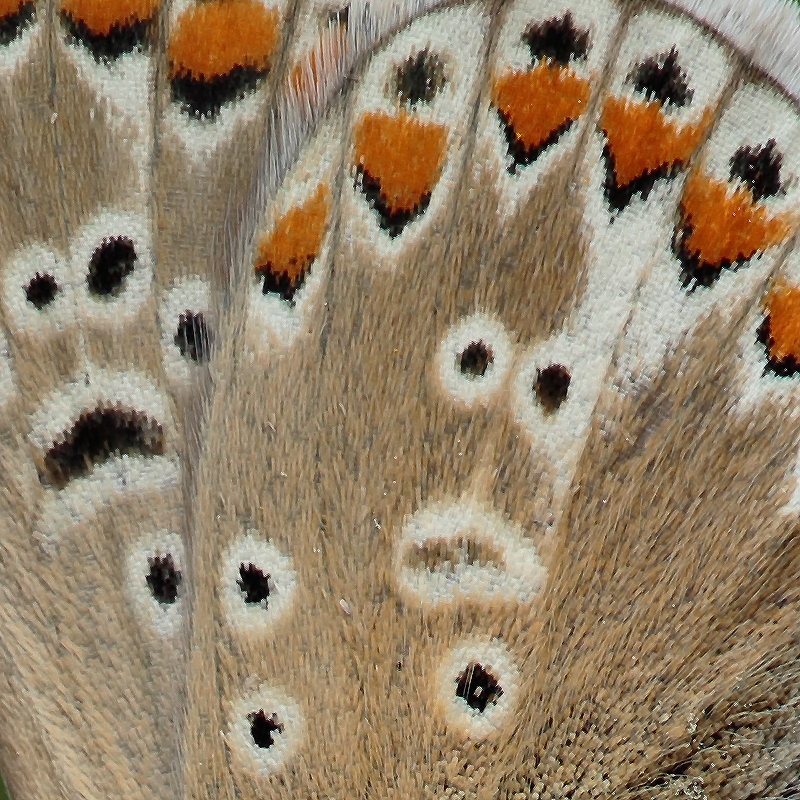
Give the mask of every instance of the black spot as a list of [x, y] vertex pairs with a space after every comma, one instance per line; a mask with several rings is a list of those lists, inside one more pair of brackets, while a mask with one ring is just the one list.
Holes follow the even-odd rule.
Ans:
[[59, 290], [56, 280], [52, 275], [37, 272], [28, 284], [24, 287], [27, 301], [33, 304], [38, 310], [42, 310], [46, 306], [53, 302]]
[[174, 337], [174, 344], [179, 348], [181, 355], [197, 363], [202, 363], [208, 360], [213, 339], [213, 334], [202, 312], [195, 313], [187, 309], [184, 313], [180, 314], [176, 333]]
[[224, 104], [237, 101], [256, 90], [268, 73], [268, 68], [260, 69], [252, 67], [236, 66], [226, 74], [205, 79], [194, 78], [190, 75], [177, 75], [171, 79], [171, 87], [172, 101], [180, 104], [182, 111], [195, 119], [216, 118]]
[[153, 597], [161, 604], [168, 605], [175, 603], [178, 595], [178, 588], [182, 580], [181, 572], [176, 569], [171, 555], [167, 553], [163, 556], [159, 555], [152, 557], [148, 557], [149, 572], [146, 577], [146, 581]]
[[408, 106], [413, 106], [419, 103], [430, 103], [445, 84], [444, 68], [438, 56], [424, 49], [415, 56], [408, 58], [397, 70], [395, 85], [396, 94], [402, 104]]
[[4, 46], [9, 44], [19, 37], [25, 29], [33, 23], [35, 16], [35, 2], [24, 2], [16, 10], [0, 18], [0, 46]]
[[489, 704], [495, 704], [502, 695], [503, 691], [495, 677], [479, 663], [471, 663], [458, 677], [456, 681], [456, 696], [464, 700], [470, 708], [483, 713]]
[[770, 373], [779, 377], [792, 377], [800, 373], [800, 364], [791, 354], [782, 359], [776, 359], [770, 356], [770, 350], [775, 343], [770, 331], [770, 316], [766, 315], [762, 322], [757, 329], [756, 336], [757, 342], [764, 346], [767, 362], [762, 373], [762, 376]]
[[527, 44], [534, 60], [545, 58], [558, 63], [566, 65], [572, 59], [586, 59], [589, 42], [588, 30], [579, 30], [575, 25], [571, 13], [567, 12], [563, 17], [550, 19], [541, 23], [535, 23], [530, 25], [522, 36], [522, 40]]
[[507, 170], [510, 174], [515, 174], [518, 168], [530, 165], [549, 147], [556, 143], [573, 125], [574, 120], [567, 120], [554, 130], [541, 142], [537, 145], [527, 147], [519, 138], [509, 120], [508, 116], [499, 109], [496, 109], [502, 125], [507, 144], [508, 153], [512, 158], [512, 162], [508, 165]]
[[682, 107], [692, 100], [693, 90], [689, 88], [685, 74], [678, 65], [678, 55], [674, 46], [669, 53], [646, 59], [637, 66], [630, 77], [634, 91], [645, 95], [646, 99], [650, 101], [658, 101], [663, 106], [670, 104], [676, 107]]
[[93, 32], [80, 20], [75, 20], [67, 12], [61, 12], [61, 19], [66, 31], [68, 41], [86, 48], [98, 63], [109, 63], [138, 48], [143, 51], [147, 50], [150, 42], [151, 20], [138, 20], [128, 23], [117, 23], [112, 26], [107, 34], [98, 34]]
[[[272, 263], [268, 262], [258, 268], [257, 273], [263, 280], [262, 293], [266, 295], [272, 293], [279, 295], [282, 299], [293, 305], [296, 292], [301, 288], [311, 270], [310, 263], [311, 259], [292, 277], [287, 270], [276, 269]], [[294, 258], [291, 263], [296, 264]]]
[[606, 165], [606, 177], [604, 183], [604, 193], [612, 214], [617, 214], [624, 210], [630, 203], [635, 195], [640, 196], [642, 200], [646, 200], [656, 183], [660, 180], [669, 180], [675, 177], [684, 165], [680, 162], [670, 165], [665, 165], [654, 170], [647, 170], [628, 183], [621, 185], [617, 183], [615, 171], [615, 160], [607, 144], [602, 152]]
[[568, 369], [560, 364], [552, 364], [541, 370], [537, 369], [537, 375], [533, 388], [539, 400], [546, 412], [552, 412], [558, 409], [567, 397], [571, 379], [571, 375]]
[[271, 747], [275, 743], [273, 733], [283, 733], [284, 729], [284, 725], [279, 722], [276, 713], [268, 717], [262, 709], [247, 716], [251, 726], [250, 730], [254, 743], [259, 747], [265, 749]]
[[765, 145], [761, 146], [740, 148], [730, 159], [730, 180], [738, 179], [749, 187], [754, 201], [758, 201], [765, 197], [776, 196], [781, 192], [780, 172], [782, 164], [782, 153], [778, 151], [775, 139], [770, 139]]
[[494, 357], [491, 347], [489, 347], [482, 341], [470, 343], [462, 352], [458, 357], [457, 362], [461, 373], [470, 377], [483, 377], [489, 365], [493, 363]]
[[137, 256], [133, 243], [129, 238], [123, 236], [104, 238], [101, 245], [95, 250], [90, 259], [87, 276], [87, 282], [90, 293], [98, 296], [118, 295], [122, 289], [126, 277], [133, 271]]
[[73, 478], [85, 476], [90, 473], [94, 465], [102, 463], [118, 454], [164, 455], [163, 427], [140, 412], [98, 407], [93, 411], [82, 414], [69, 430], [62, 433], [61, 440], [50, 448], [44, 459], [44, 472], [41, 476], [42, 482], [62, 488]]
[[250, 563], [246, 565], [242, 563], [239, 570], [240, 579], [237, 583], [241, 591], [244, 595], [244, 602], [247, 604], [259, 604], [263, 602], [266, 608], [268, 604], [267, 602], [270, 592], [269, 583], [270, 575], [257, 568], [254, 564]]
[[382, 196], [380, 182], [369, 174], [360, 164], [356, 169], [356, 178], [354, 186], [362, 191], [366, 198], [368, 203], [378, 214], [379, 227], [386, 232], [392, 238], [399, 236], [410, 222], [424, 214], [430, 202], [431, 194], [427, 193], [422, 196], [416, 206], [410, 210], [391, 211], [388, 207], [384, 197]]

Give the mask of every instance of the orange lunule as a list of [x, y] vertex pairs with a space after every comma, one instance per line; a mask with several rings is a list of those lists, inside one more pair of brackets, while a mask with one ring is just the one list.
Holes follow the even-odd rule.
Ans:
[[772, 360], [781, 361], [790, 356], [800, 362], [800, 287], [790, 286], [781, 282], [771, 290], [766, 298], [765, 309], [769, 316], [769, 355]]
[[257, 254], [254, 264], [256, 272], [267, 270], [276, 275], [285, 274], [291, 284], [295, 284], [299, 277], [306, 271], [318, 254], [321, 246], [331, 205], [330, 193], [327, 185], [320, 183], [317, 187], [315, 193], [300, 205], [292, 208], [276, 221], [272, 231], [261, 236], [257, 248]]
[[210, 0], [192, 6], [180, 15], [171, 34], [167, 52], [171, 79], [177, 76], [205, 80], [226, 75], [237, 66], [262, 70], [268, 68], [271, 57], [278, 43], [279, 14], [277, 10], [265, 8], [259, 0]]
[[92, 34], [103, 36], [109, 34], [113, 26], [123, 26], [150, 19], [158, 8], [159, 0], [61, 0], [61, 10], [68, 15], [73, 21], [83, 23]]
[[10, 15], [15, 14], [26, 1], [27, 0], [0, 0], [0, 19]]
[[492, 103], [507, 119], [517, 138], [528, 149], [539, 146], [555, 131], [565, 123], [577, 119], [585, 110], [590, 95], [589, 80], [579, 76], [569, 67], [562, 65], [551, 66], [546, 60], [542, 60], [533, 69], [524, 72], [515, 70], [502, 76], [495, 81], [492, 91]]
[[396, 117], [383, 112], [366, 112], [356, 123], [354, 133], [355, 165], [359, 166], [373, 179], [379, 183], [381, 196], [390, 213], [394, 213], [414, 210], [423, 198], [431, 192], [440, 176], [445, 154], [447, 135], [447, 127], [437, 123], [422, 121], [401, 109]]
[[624, 186], [646, 173], [687, 161], [700, 141], [713, 116], [710, 110], [705, 110], [699, 122], [692, 124], [681, 124], [665, 116], [658, 101], [633, 101], [627, 98], [609, 97], [604, 105], [599, 124], [607, 138], [609, 150], [614, 160], [615, 178], [618, 186]]
[[691, 229], [683, 244], [691, 255], [698, 257], [704, 263], [715, 265], [725, 260], [733, 262], [739, 259], [747, 259], [757, 252], [779, 243], [787, 238], [798, 221], [796, 216], [788, 213], [770, 215], [764, 204], [754, 203], [747, 188], [739, 186], [732, 190], [727, 182], [715, 179], [695, 169], [687, 178], [681, 203], [683, 211], [683, 222]]

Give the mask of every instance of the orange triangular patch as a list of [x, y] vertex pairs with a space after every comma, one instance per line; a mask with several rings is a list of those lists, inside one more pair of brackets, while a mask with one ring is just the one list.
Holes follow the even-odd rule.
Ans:
[[267, 68], [278, 42], [279, 13], [274, 9], [267, 9], [259, 0], [209, 0], [192, 6], [180, 15], [170, 38], [167, 52], [170, 77], [190, 77], [196, 80], [207, 80], [226, 75], [236, 68], [263, 70]]
[[771, 214], [764, 204], [753, 202], [749, 189], [739, 186], [732, 189], [727, 182], [715, 179], [696, 170], [687, 178], [681, 202], [683, 226], [686, 232], [681, 244], [689, 256], [695, 258], [702, 264], [714, 265], [748, 259], [758, 252], [780, 243], [788, 237], [797, 223], [797, 216], [789, 213]]
[[114, 27], [124, 27], [131, 24], [148, 20], [155, 14], [159, 5], [159, 0], [105, 0], [101, 3], [97, 0], [61, 0], [61, 10], [68, 15], [74, 22], [83, 24], [88, 31], [95, 35], [102, 36], [108, 35]]
[[430, 194], [440, 176], [445, 154], [447, 135], [446, 127], [438, 123], [423, 121], [401, 109], [396, 117], [383, 112], [370, 112], [363, 114], [356, 124], [353, 135], [355, 153], [354, 164], [380, 185], [380, 195], [389, 213], [410, 212], [419, 204], [423, 197]]
[[713, 114], [708, 110], [704, 111], [700, 121], [694, 124], [681, 124], [665, 115], [659, 101], [635, 101], [627, 98], [609, 97], [606, 101], [600, 119], [599, 126], [606, 136], [608, 152], [613, 162], [614, 179], [618, 187], [624, 186], [647, 174], [687, 162], [700, 142], [706, 129], [713, 119]]
[[321, 247], [331, 206], [330, 192], [326, 184], [320, 183], [314, 194], [301, 205], [292, 208], [276, 221], [273, 229], [259, 240], [254, 265], [255, 271], [264, 278], [264, 293], [273, 292], [280, 294], [284, 299], [291, 300], [301, 285]]
[[[513, 133], [510, 149], [514, 149], [514, 142], [518, 143], [518, 148], [527, 153], [542, 148], [555, 136], [582, 115], [586, 109], [590, 93], [589, 81], [578, 75], [569, 66], [554, 64], [542, 59], [533, 69], [526, 71], [512, 71], [503, 75], [495, 81], [492, 90], [492, 103]], [[534, 159], [526, 159], [527, 164]]]

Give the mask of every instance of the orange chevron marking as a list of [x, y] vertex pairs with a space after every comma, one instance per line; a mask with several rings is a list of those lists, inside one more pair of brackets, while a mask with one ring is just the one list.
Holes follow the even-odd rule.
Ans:
[[769, 316], [769, 345], [768, 349], [769, 357], [776, 361], [782, 361], [789, 357], [800, 363], [800, 288], [783, 284], [778, 284], [769, 293], [766, 299], [765, 308], [766, 312]]
[[690, 231], [682, 243], [690, 256], [699, 258], [704, 264], [717, 265], [724, 261], [733, 262], [739, 259], [748, 259], [756, 253], [785, 240], [798, 222], [798, 215], [789, 213], [771, 215], [765, 205], [753, 202], [750, 190], [739, 185], [731, 191], [731, 185], [724, 181], [715, 179], [698, 171], [693, 171], [687, 179], [681, 203], [682, 207], [683, 223]]
[[27, 0], [0, 0], [0, 20], [10, 15], [17, 13]]
[[[68, 15], [73, 21], [83, 23], [91, 33], [102, 36], [109, 34], [113, 27], [124, 27], [130, 24], [150, 19], [158, 9], [159, 0], [105, 0], [101, 2], [97, 0], [61, 0], [61, 10]], [[0, 2], [0, 16], [4, 13], [2, 9], [8, 2]], [[10, 4], [19, 6], [19, 2]]]
[[178, 76], [203, 80], [226, 75], [236, 67], [241, 67], [262, 70], [268, 68], [271, 57], [278, 44], [279, 15], [277, 10], [265, 8], [259, 0], [210, 0], [192, 6], [180, 15], [171, 34], [167, 52], [171, 78]]
[[320, 183], [313, 195], [300, 205], [292, 208], [277, 220], [272, 232], [262, 235], [258, 243], [254, 267], [257, 272], [270, 272], [273, 276], [285, 275], [290, 288], [295, 288], [319, 253], [331, 207], [331, 197], [327, 185]]
[[366, 112], [357, 122], [354, 130], [355, 164], [363, 169], [369, 176], [380, 184], [380, 194], [391, 214], [416, 209], [423, 197], [431, 193], [440, 176], [446, 150], [447, 128], [442, 124], [422, 121], [401, 109], [396, 117], [382, 112]]
[[618, 186], [625, 186], [646, 173], [687, 162], [713, 118], [712, 110], [705, 110], [700, 121], [694, 124], [681, 124], [665, 116], [659, 101], [634, 101], [627, 98], [609, 97], [604, 105], [599, 124], [606, 136], [609, 150], [614, 162], [615, 179]]
[[568, 66], [551, 64], [546, 60], [541, 60], [531, 71], [511, 71], [497, 79], [492, 89], [492, 103], [505, 117], [517, 138], [528, 150], [537, 147], [567, 122], [574, 121], [584, 113], [590, 94], [589, 81], [578, 75]]

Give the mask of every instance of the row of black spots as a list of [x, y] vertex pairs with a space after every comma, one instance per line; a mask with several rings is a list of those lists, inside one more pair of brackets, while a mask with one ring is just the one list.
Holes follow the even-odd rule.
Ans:
[[0, 46], [7, 46], [17, 39], [26, 29], [32, 25], [35, 19], [35, 2], [20, 2], [17, 7], [0, 17]]
[[150, 46], [153, 27], [153, 18], [145, 19], [124, 20], [111, 25], [107, 31], [95, 32], [82, 20], [74, 18], [68, 11], [61, 11], [61, 21], [66, 33], [67, 42], [84, 47], [98, 63], [110, 64], [124, 55], [137, 51], [146, 52]]
[[[110, 298], [118, 296], [124, 291], [126, 278], [134, 271], [138, 258], [133, 241], [126, 236], [115, 236], [104, 239], [94, 251], [87, 266], [86, 283], [90, 295], [100, 298], [105, 297]], [[27, 300], [38, 310], [43, 310], [53, 302], [62, 288], [51, 273], [37, 271], [31, 280], [23, 287]]]
[[258, 747], [262, 749], [268, 749], [275, 745], [275, 733], [282, 734], [286, 728], [275, 713], [267, 715], [263, 708], [248, 714], [248, 720], [250, 724], [250, 733], [254, 743]]
[[670, 105], [679, 108], [686, 106], [691, 100], [694, 94], [688, 83], [686, 74], [680, 67], [677, 50], [674, 46], [667, 54], [646, 58], [635, 67], [629, 77], [634, 92], [641, 94], [649, 101], [657, 101], [663, 108]]
[[225, 556], [221, 590], [221, 595], [225, 613], [231, 628], [247, 636], [261, 637], [281, 620], [286, 618], [293, 606], [297, 585], [297, 576], [292, 565], [291, 558], [263, 539], [250, 533], [238, 541]]
[[94, 467], [120, 455], [160, 456], [164, 454], [164, 436], [162, 426], [142, 412], [99, 406], [92, 411], [81, 414], [69, 429], [62, 432], [58, 440], [46, 453], [40, 479], [43, 484], [62, 489], [73, 479], [88, 475]]
[[[455, 676], [451, 685], [453, 694], [458, 704], [465, 707], [470, 715], [482, 716], [496, 706], [505, 693], [496, 670], [490, 665], [471, 659]], [[287, 722], [280, 711], [287, 711], [291, 717], [291, 711], [281, 708], [281, 704], [273, 702], [253, 703], [252, 710], [245, 712], [251, 745], [263, 751], [275, 747], [279, 738], [285, 734]], [[402, 662], [397, 662], [397, 668], [402, 669]]]
[[427, 192], [421, 195], [415, 205], [410, 208], [392, 208], [383, 193], [381, 182], [369, 174], [367, 170], [359, 165], [356, 169], [355, 187], [362, 192], [370, 208], [376, 212], [380, 229], [386, 232], [389, 237], [394, 239], [402, 234], [408, 224], [424, 215], [431, 201], [432, 192]]
[[561, 17], [552, 18], [542, 22], [531, 23], [522, 35], [522, 41], [528, 46], [533, 62], [544, 59], [560, 64], [566, 65], [573, 60], [585, 60], [589, 49], [589, 32], [577, 26], [570, 12], [568, 11]]
[[[567, 398], [571, 381], [571, 374], [568, 368], [562, 364], [554, 363], [542, 369], [537, 368], [536, 377], [531, 388], [546, 413], [556, 412]], [[494, 355], [491, 345], [481, 340], [472, 342], [457, 355], [456, 364], [462, 375], [473, 380], [479, 380], [485, 376], [488, 369], [494, 362]]]
[[35, 275], [24, 288], [27, 302], [31, 303], [36, 309], [41, 311], [47, 306], [54, 301], [60, 289], [54, 277], [48, 273], [41, 273], [37, 271]]
[[392, 87], [395, 96], [403, 106], [411, 108], [419, 104], [430, 104], [446, 84], [445, 68], [439, 56], [426, 48], [419, 51], [415, 56], [411, 56], [397, 67]]
[[133, 272], [137, 261], [137, 254], [132, 240], [124, 236], [117, 236], [104, 239], [99, 247], [95, 249], [90, 259], [86, 280], [90, 294], [100, 297], [107, 296], [117, 296], [123, 291], [126, 277]]
[[455, 695], [466, 703], [469, 708], [483, 715], [490, 705], [495, 705], [504, 692], [497, 678], [490, 669], [477, 662], [472, 662], [455, 678]]
[[494, 354], [491, 345], [487, 344], [482, 340], [478, 340], [470, 343], [457, 357], [457, 366], [463, 376], [472, 379], [479, 379], [484, 377], [489, 366], [494, 363]]
[[182, 356], [198, 364], [207, 363], [209, 359], [214, 340], [213, 330], [207, 321], [203, 312], [194, 312], [188, 309], [179, 315], [178, 323], [173, 341]]
[[153, 598], [162, 605], [172, 605], [177, 601], [181, 584], [183, 579], [182, 573], [177, 569], [173, 556], [169, 553], [159, 553], [148, 558], [148, 572], [146, 576], [146, 583]]
[[279, 771], [306, 737], [306, 725], [299, 707], [293, 699], [282, 692], [262, 684], [257, 692], [238, 701], [230, 729], [229, 742], [248, 767], [252, 774], [267, 777]]

